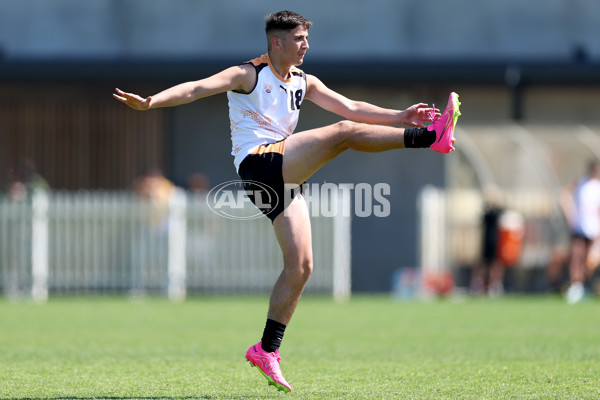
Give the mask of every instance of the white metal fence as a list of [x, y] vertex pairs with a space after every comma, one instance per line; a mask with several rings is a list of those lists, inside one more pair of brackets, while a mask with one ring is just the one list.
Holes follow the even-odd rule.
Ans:
[[[0, 197], [0, 290], [10, 297], [32, 296], [36, 300], [45, 300], [49, 294], [127, 293], [136, 294], [166, 294], [172, 299], [181, 299], [188, 294], [268, 293], [281, 271], [282, 257], [269, 220], [263, 217], [249, 220], [231, 220], [215, 214], [208, 208], [205, 197], [177, 190], [163, 215], [158, 215], [152, 204], [128, 192], [72, 192], [36, 193], [30, 202], [16, 202]], [[350, 218], [339, 212], [333, 217], [312, 217], [315, 268], [305, 292], [332, 294], [339, 299], [350, 295]], [[255, 213], [250, 204], [248, 213]]]

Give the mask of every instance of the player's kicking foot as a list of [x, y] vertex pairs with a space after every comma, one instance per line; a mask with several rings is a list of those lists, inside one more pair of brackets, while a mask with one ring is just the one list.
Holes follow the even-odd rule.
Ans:
[[436, 140], [429, 148], [441, 153], [449, 153], [455, 149], [453, 145], [456, 141], [454, 134], [456, 122], [458, 118], [461, 114], [459, 110], [460, 103], [458, 100], [458, 94], [454, 92], [451, 92], [447, 106], [443, 114], [436, 120], [432, 119], [433, 123], [427, 128], [430, 131], [436, 130]]
[[272, 352], [267, 352], [262, 349], [260, 342], [248, 349], [246, 353], [246, 358], [253, 367], [257, 367], [263, 376], [268, 380], [268, 384], [276, 387], [279, 391], [283, 391], [286, 393], [290, 392], [292, 388], [285, 379], [282, 374], [280, 367], [280, 362], [281, 358], [279, 355], [279, 350]]

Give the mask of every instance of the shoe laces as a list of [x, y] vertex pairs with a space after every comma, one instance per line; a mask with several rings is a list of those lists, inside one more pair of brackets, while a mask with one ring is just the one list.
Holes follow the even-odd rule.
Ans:
[[435, 122], [436, 113], [435, 110], [435, 104], [432, 104], [432, 109], [428, 111], [428, 118], [430, 119], [432, 123]]

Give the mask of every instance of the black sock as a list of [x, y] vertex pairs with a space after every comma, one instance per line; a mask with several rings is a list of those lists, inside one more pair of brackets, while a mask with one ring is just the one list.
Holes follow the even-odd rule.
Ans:
[[404, 135], [404, 143], [406, 148], [427, 148], [431, 146], [435, 141], [436, 137], [436, 131], [428, 131], [427, 128], [405, 128]]
[[282, 340], [285, 332], [286, 326], [276, 321], [269, 319], [268, 318], [266, 324], [261, 341], [261, 346], [263, 350], [269, 352], [273, 352], [279, 349]]

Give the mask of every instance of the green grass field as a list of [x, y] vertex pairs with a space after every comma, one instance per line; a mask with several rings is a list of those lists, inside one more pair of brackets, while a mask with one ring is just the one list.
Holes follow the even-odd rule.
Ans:
[[287, 396], [267, 386], [265, 379], [243, 359], [245, 348], [259, 340], [265, 320], [267, 299], [262, 297], [196, 298], [177, 305], [162, 299], [56, 298], [44, 305], [0, 300], [0, 399], [265, 399], [278, 398], [321, 399], [600, 399], [600, 301], [591, 300], [572, 307], [552, 297], [509, 297], [501, 300], [469, 299], [462, 302], [443, 301], [399, 303], [387, 297], [358, 296], [341, 305], [327, 298], [305, 296], [302, 300], [282, 346], [282, 371], [295, 390]]

